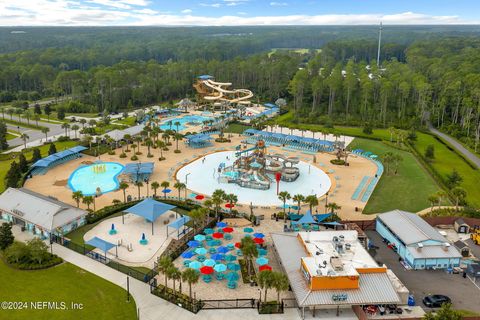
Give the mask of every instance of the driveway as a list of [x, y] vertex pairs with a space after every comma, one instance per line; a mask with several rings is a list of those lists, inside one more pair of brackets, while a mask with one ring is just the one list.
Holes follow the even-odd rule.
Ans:
[[475, 245], [472, 239], [467, 239], [469, 240], [465, 240], [465, 242], [469, 247], [472, 255], [473, 255], [478, 259], [480, 260], [480, 245]]
[[467, 149], [460, 143], [456, 140], [450, 136], [446, 134], [441, 132], [430, 125], [429, 124], [429, 128], [430, 132], [437, 136], [438, 136], [446, 141], [450, 144], [459, 152], [473, 163], [479, 168], [480, 168], [480, 158], [473, 153]]
[[462, 277], [462, 274], [448, 274], [444, 271], [438, 270], [406, 270], [398, 261], [399, 256], [382, 242], [381, 236], [375, 231], [367, 231], [367, 237], [380, 248], [371, 253], [377, 262], [386, 264], [398, 277], [415, 297], [416, 304], [421, 306], [428, 311], [431, 309], [424, 307], [422, 300], [425, 295], [434, 294], [444, 294], [451, 298], [454, 308], [459, 309], [480, 312], [480, 306], [479, 302], [480, 290], [468, 279]]

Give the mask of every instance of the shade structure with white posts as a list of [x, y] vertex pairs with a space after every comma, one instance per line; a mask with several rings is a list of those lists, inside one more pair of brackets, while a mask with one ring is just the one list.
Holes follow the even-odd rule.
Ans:
[[152, 235], [154, 234], [153, 223], [162, 215], [175, 208], [176, 206], [157, 201], [151, 198], [146, 198], [146, 199], [135, 205], [125, 210], [125, 212], [137, 215], [142, 217], [152, 224]]
[[[101, 250], [104, 252], [105, 258], [106, 260], [106, 255], [107, 251], [108, 251], [114, 247], [117, 248], [117, 246], [116, 245], [104, 240], [97, 237], [95, 237], [85, 242], [85, 243]], [[117, 257], [117, 253], [116, 251], [116, 255]]]

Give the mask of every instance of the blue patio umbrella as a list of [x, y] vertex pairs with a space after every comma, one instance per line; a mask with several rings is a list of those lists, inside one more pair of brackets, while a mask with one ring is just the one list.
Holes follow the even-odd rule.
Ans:
[[219, 253], [216, 253], [211, 255], [211, 259], [218, 261], [218, 260], [222, 260], [226, 257], [224, 255]]
[[300, 208], [298, 206], [294, 205], [290, 206], [290, 208], [294, 210], [298, 210]]
[[194, 261], [192, 262], [187, 266], [190, 268], [198, 270], [199, 269], [202, 267], [202, 263], [201, 263], [198, 261]]
[[198, 234], [194, 236], [194, 240], [199, 241], [204, 241], [205, 239], [205, 235], [199, 234]]
[[217, 272], [223, 272], [227, 270], [227, 268], [225, 264], [217, 264], [214, 266], [214, 270]]
[[206, 228], [204, 231], [204, 232], [206, 235], [211, 234], [215, 233], [213, 232], [215, 231], [211, 228]]
[[216, 225], [217, 227], [222, 228], [227, 227], [227, 224], [223, 222], [218, 222]]
[[205, 255], [207, 252], [208, 251], [204, 248], [197, 248], [196, 250], [195, 248], [195, 253], [199, 254], [200, 255]]
[[228, 270], [235, 271], [239, 271], [241, 269], [239, 264], [233, 263], [228, 263], [227, 266]]
[[256, 259], [256, 263], [261, 266], [264, 265], [268, 264], [269, 260], [268, 259], [264, 257], [261, 257]]
[[265, 249], [258, 249], [258, 253], [260, 256], [264, 256], [267, 255], [268, 251]]
[[227, 255], [226, 255], [224, 259], [227, 261], [236, 261], [237, 257], [231, 254]]
[[163, 188], [162, 193], [167, 194], [171, 192], [172, 190], [167, 188], [165, 189], [164, 190]]
[[215, 240], [210, 240], [206, 242], [207, 245], [211, 247], [215, 246], [216, 244]]
[[228, 248], [224, 246], [221, 246], [217, 248], [217, 252], [219, 253], [223, 253], [224, 254], [230, 251], [230, 249], [228, 249]]
[[181, 257], [185, 259], [189, 259], [193, 257], [194, 255], [195, 254], [191, 251], [185, 251], [187, 252], [183, 252], [181, 255]]
[[197, 241], [193, 240], [190, 241], [186, 244], [190, 247], [194, 248], [199, 246], [201, 244]]
[[229, 272], [226, 276], [225, 278], [229, 281], [237, 281], [239, 279], [239, 275], [235, 272]]
[[247, 227], [242, 230], [246, 233], [250, 233], [254, 231], [253, 228]]
[[189, 196], [190, 198], [194, 198], [198, 195], [195, 193], [190, 193]]
[[229, 243], [228, 245], [227, 243], [227, 248], [231, 250], [233, 250], [235, 248], [233, 243]]
[[262, 233], [255, 233], [253, 234], [254, 238], [263, 238], [266, 236]]
[[209, 266], [211, 267], [215, 265], [217, 263], [212, 259], [206, 259], [203, 263], [204, 266]]

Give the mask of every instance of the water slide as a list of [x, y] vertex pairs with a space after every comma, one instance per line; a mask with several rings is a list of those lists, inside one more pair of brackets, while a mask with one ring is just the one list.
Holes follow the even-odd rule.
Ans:
[[256, 170], [255, 170], [253, 174], [253, 177], [256, 182], [262, 185], [269, 186], [270, 186], [270, 180], [268, 178], [261, 174]]
[[[252, 90], [244, 89], [239, 89], [229, 90], [225, 87], [230, 87], [233, 83], [220, 82], [216, 82], [209, 79], [206, 80], [202, 80], [203, 85], [213, 90], [216, 95], [207, 95], [203, 97], [205, 100], [212, 101], [217, 101], [215, 100], [223, 101], [227, 101], [231, 103], [246, 104], [246, 105], [250, 104], [250, 100], [253, 96]], [[230, 98], [229, 95], [233, 95], [233, 98]]]

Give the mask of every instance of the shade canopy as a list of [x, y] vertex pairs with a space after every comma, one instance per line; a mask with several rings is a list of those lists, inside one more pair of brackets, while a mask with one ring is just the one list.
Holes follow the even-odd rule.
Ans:
[[95, 237], [86, 242], [86, 244], [87, 244], [97, 248], [100, 249], [105, 252], [105, 253], [111, 249], [116, 246], [116, 245], [104, 240], [97, 237]]
[[188, 266], [188, 267], [193, 269], [197, 269], [197, 270], [202, 267], [202, 264], [198, 261], [195, 261], [191, 262]]
[[197, 247], [201, 244], [199, 242], [195, 240], [190, 240], [192, 241], [188, 241], [187, 245], [190, 247]]
[[221, 246], [217, 248], [217, 252], [219, 253], [223, 253], [223, 254], [228, 252], [229, 250], [227, 247]]
[[317, 222], [312, 215], [310, 210], [307, 210], [306, 214], [301, 218], [297, 221], [293, 221], [292, 224], [317, 224]]
[[62, 151], [53, 154], [39, 160], [35, 162], [32, 166], [33, 167], [40, 167], [44, 168], [48, 167], [54, 163], [67, 157], [81, 152], [82, 151], [89, 149], [83, 146], [75, 146], [75, 147]]
[[203, 263], [204, 266], [208, 266], [212, 267], [217, 263], [212, 259], [206, 259]]
[[332, 222], [328, 222], [322, 223], [325, 225], [339, 226], [343, 225], [342, 224], [336, 221]]
[[223, 272], [227, 270], [227, 266], [224, 264], [218, 264], [214, 266], [214, 270], [217, 272]]
[[268, 265], [263, 265], [259, 267], [259, 270], [260, 272], [265, 271], [272, 271], [272, 267]]
[[185, 251], [187, 252], [183, 252], [181, 255], [181, 257], [185, 259], [189, 259], [193, 257], [196, 254], [190, 251]]
[[[192, 219], [188, 216], [183, 216], [173, 221], [172, 223], [168, 224], [168, 227], [171, 227], [178, 230], [179, 229], [183, 226]], [[197, 240], [196, 238], [195, 240]]]
[[157, 218], [171, 210], [177, 207], [172, 205], [164, 203], [154, 200], [151, 198], [146, 198], [146, 199], [135, 205], [125, 210], [125, 212], [134, 214], [140, 216], [144, 218], [150, 222], [154, 222]]
[[206, 239], [205, 235], [199, 234], [198, 234], [194, 236], [194, 240], [199, 241], [204, 241]]
[[261, 266], [266, 265], [267, 265], [269, 261], [268, 259], [264, 257], [261, 257], [256, 259], [256, 263]]
[[330, 213], [326, 213], [328, 214], [317, 214], [313, 216], [316, 218], [317, 222], [321, 222], [328, 218], [333, 214]]
[[220, 228], [227, 227], [227, 224], [224, 222], [219, 222], [215, 225]]

